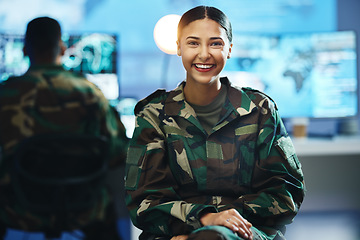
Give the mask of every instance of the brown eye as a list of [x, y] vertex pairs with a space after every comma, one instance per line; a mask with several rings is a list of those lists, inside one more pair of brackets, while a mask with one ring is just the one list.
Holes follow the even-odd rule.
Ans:
[[190, 41], [186, 43], [188, 44], [186, 45], [189, 45], [191, 47], [195, 47], [199, 45], [198, 42], [194, 41]]
[[211, 46], [217, 48], [219, 48], [223, 46], [224, 45], [223, 42], [219, 41], [218, 41], [211, 43], [210, 47]]

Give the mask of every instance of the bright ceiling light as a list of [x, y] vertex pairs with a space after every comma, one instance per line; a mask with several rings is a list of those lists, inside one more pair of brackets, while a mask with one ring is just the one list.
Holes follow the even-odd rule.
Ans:
[[168, 54], [176, 54], [177, 52], [177, 47], [176, 43], [177, 37], [177, 27], [181, 16], [173, 14], [172, 14], [162, 17], [156, 24], [154, 30], [154, 39], [156, 44], [160, 50]]

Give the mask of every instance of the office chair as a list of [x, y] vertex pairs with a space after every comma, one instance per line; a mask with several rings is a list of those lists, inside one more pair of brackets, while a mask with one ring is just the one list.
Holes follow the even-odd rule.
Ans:
[[13, 187], [16, 201], [30, 211], [34, 213], [46, 216], [55, 216], [55, 222], [46, 227], [42, 230], [47, 238], [58, 238], [63, 231], [71, 231], [81, 227], [72, 216], [92, 208], [100, 197], [105, 185], [105, 177], [107, 170], [107, 159], [108, 153], [107, 143], [104, 138], [84, 135], [50, 134], [31, 137], [23, 141], [20, 145], [14, 157], [14, 163], [11, 174]]

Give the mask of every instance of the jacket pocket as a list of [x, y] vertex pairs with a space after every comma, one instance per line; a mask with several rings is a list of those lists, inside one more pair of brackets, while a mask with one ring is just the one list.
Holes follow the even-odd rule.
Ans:
[[169, 162], [170, 167], [176, 180], [181, 184], [187, 184], [192, 183], [194, 182], [194, 178], [188, 158], [186, 150], [184, 146], [184, 143], [182, 139], [178, 139], [173, 141], [168, 144]]

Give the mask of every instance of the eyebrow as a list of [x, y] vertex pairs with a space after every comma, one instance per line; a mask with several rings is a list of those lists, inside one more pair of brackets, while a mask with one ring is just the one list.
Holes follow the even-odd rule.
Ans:
[[[198, 40], [201, 38], [193, 36], [189, 36], [185, 39], [194, 39]], [[210, 40], [224, 40], [220, 37], [211, 37]]]
[[199, 39], [201, 38], [193, 36], [189, 36], [185, 39]]

